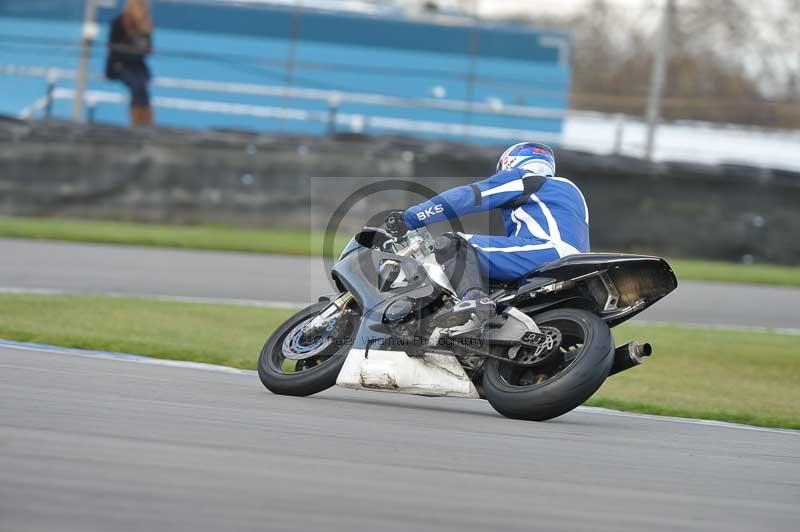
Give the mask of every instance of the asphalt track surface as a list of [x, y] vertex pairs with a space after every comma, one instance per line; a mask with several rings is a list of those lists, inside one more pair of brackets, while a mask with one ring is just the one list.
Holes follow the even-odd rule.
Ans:
[[0, 347], [0, 531], [158, 531], [162, 530], [381, 531], [435, 530], [440, 531], [540, 530], [589, 531], [795, 531], [800, 518], [800, 433], [727, 427], [582, 410], [542, 424], [500, 418], [485, 401], [413, 397], [335, 389], [310, 398], [276, 397], [262, 388], [253, 372], [229, 373], [115, 361]]
[[[317, 300], [318, 296], [332, 291], [321, 259], [217, 252], [6, 239], [0, 239], [0, 288], [64, 290], [82, 292], [159, 295], [304, 303]], [[795, 288], [680, 281], [678, 289], [641, 315], [644, 320], [678, 323], [800, 329], [800, 289]]]

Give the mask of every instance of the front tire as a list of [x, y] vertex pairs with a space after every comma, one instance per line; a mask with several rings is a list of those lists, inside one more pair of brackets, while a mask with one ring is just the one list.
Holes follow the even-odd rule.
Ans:
[[558, 329], [562, 337], [562, 345], [546, 365], [530, 368], [523, 368], [495, 359], [488, 359], [484, 367], [483, 386], [486, 397], [497, 412], [509, 418], [539, 421], [551, 419], [567, 413], [583, 403], [597, 391], [607, 377], [614, 360], [614, 342], [608, 325], [596, 315], [583, 310], [573, 309], [557, 309], [533, 317], [539, 327], [550, 327]]
[[[303, 309], [291, 317], [272, 334], [263, 347], [259, 357], [257, 369], [262, 384], [273, 393], [281, 395], [306, 396], [318, 393], [335, 385], [338, 375], [346, 359], [350, 346], [348, 342], [334, 342], [318, 356], [300, 361], [289, 359], [283, 356], [284, 340], [301, 325], [315, 316], [328, 306], [329, 302], [320, 302]], [[344, 331], [344, 335], [349, 334], [356, 321], [356, 316], [350, 316], [350, 321]]]

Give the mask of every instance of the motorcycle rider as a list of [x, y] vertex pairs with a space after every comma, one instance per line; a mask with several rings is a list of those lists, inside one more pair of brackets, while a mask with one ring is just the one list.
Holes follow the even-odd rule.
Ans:
[[442, 325], [453, 326], [466, 323], [473, 315], [481, 322], [495, 315], [495, 302], [487, 296], [485, 280], [509, 281], [522, 277], [543, 264], [572, 254], [590, 252], [588, 206], [578, 187], [567, 179], [555, 176], [556, 165], [553, 150], [547, 145], [534, 142], [522, 142], [509, 147], [498, 160], [496, 174], [484, 180], [447, 190], [426, 201], [405, 210], [397, 223], [413, 230], [444, 220], [493, 209], [501, 209], [506, 236], [449, 234], [436, 240], [436, 255], [452, 282], [461, 300], [442, 320]]

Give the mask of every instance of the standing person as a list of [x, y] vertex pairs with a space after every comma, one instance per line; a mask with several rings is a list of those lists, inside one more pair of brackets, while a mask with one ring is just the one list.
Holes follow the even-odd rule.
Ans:
[[147, 0], [126, 0], [122, 14], [113, 19], [108, 44], [109, 51], [106, 66], [106, 78], [114, 80], [118, 80], [127, 86], [130, 91], [130, 118], [132, 126], [147, 125], [152, 124], [152, 115], [148, 87], [151, 75], [144, 58], [152, 52], [152, 37], [153, 25]]

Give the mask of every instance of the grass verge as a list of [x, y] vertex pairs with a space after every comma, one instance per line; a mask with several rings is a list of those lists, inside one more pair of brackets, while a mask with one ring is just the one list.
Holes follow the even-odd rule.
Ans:
[[[248, 229], [203, 225], [199, 226], [171, 225], [47, 218], [15, 217], [0, 217], [0, 237], [8, 237], [163, 247], [314, 256], [323, 254], [323, 233], [296, 229]], [[792, 267], [769, 265], [746, 265], [722, 262], [691, 260], [669, 260], [680, 280], [701, 280], [793, 286], [800, 286], [800, 267]], [[334, 243], [334, 254], [338, 254], [351, 235], [338, 235]]]
[[270, 333], [295, 311], [288, 309], [276, 309], [157, 301], [152, 299], [91, 296], [52, 296], [0, 294], [0, 338], [80, 348], [137, 354], [159, 358], [211, 363], [243, 368], [253, 369], [260, 350]]
[[[642, 366], [610, 378], [588, 404], [636, 412], [731, 421], [757, 425], [800, 429], [800, 359], [797, 336], [781, 335], [764, 332], [749, 332], [664, 326], [627, 325], [613, 330], [618, 345], [633, 339], [652, 341], [656, 353]], [[54, 344], [72, 347], [133, 353], [162, 358], [197, 361], [253, 369], [262, 345], [272, 330], [294, 311], [287, 310], [154, 301], [149, 299], [82, 296], [52, 296], [0, 294], [0, 338]]]
[[[313, 256], [321, 255], [323, 250], [324, 233], [298, 229], [250, 229], [211, 225], [165, 225], [141, 223], [22, 217], [0, 217], [0, 237], [43, 239], [63, 241], [209, 250]], [[334, 253], [338, 253], [350, 238], [342, 235], [334, 241]]]
[[762, 264], [751, 264], [751, 265], [714, 261], [676, 259], [669, 261], [679, 279], [690, 280], [701, 280], [748, 284], [758, 284], [800, 287], [800, 267], [783, 266]]
[[795, 405], [800, 398], [800, 336], [738, 330], [629, 324], [613, 329], [616, 344], [620, 345], [635, 339], [652, 343], [655, 353], [640, 366], [609, 378], [597, 394], [589, 400], [590, 405], [644, 413], [729, 421], [757, 425], [800, 429], [800, 412]]

